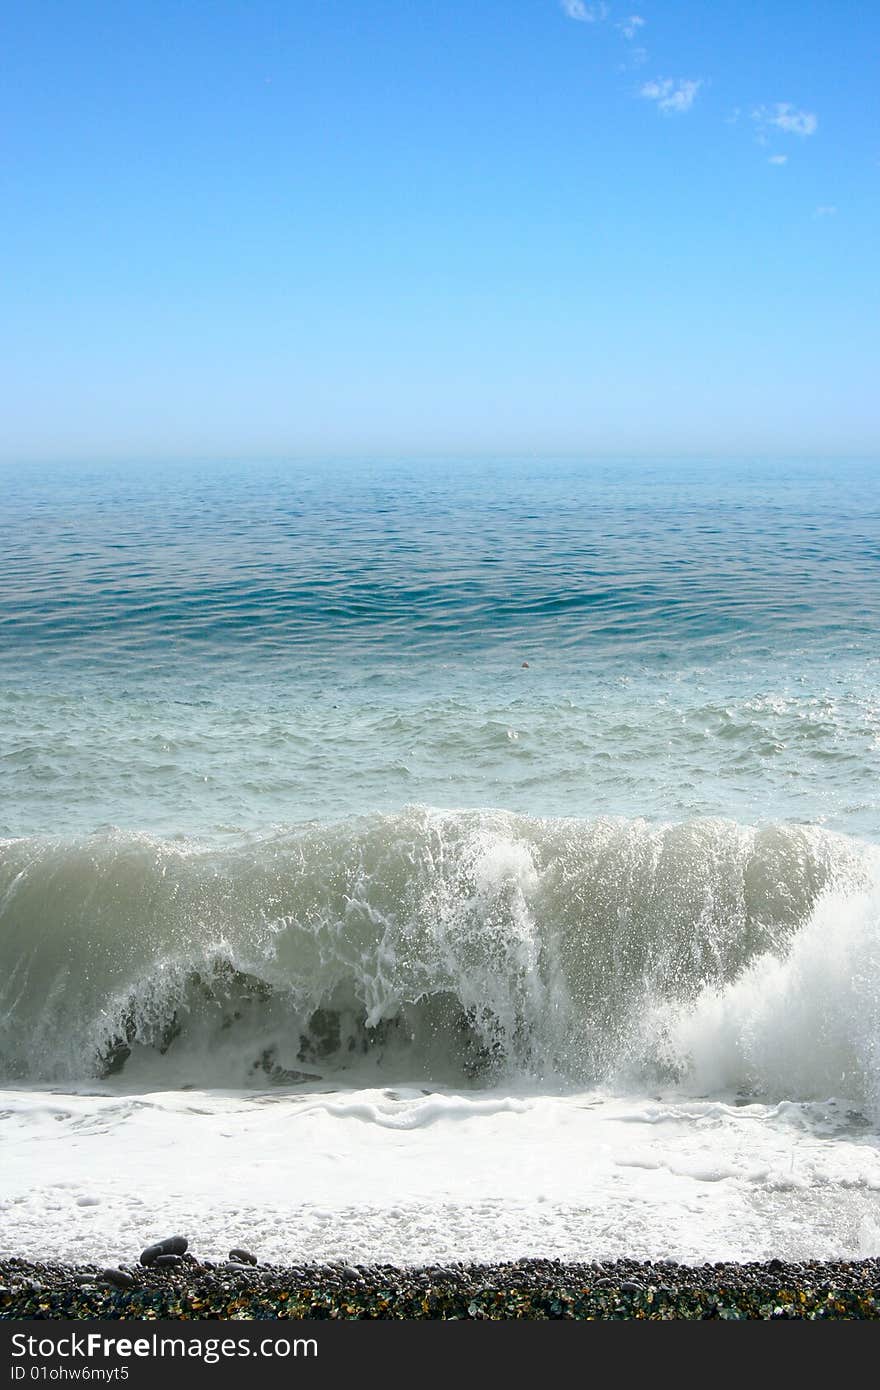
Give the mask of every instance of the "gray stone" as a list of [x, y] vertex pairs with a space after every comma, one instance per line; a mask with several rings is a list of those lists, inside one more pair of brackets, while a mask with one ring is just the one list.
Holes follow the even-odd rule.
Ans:
[[155, 1264], [159, 1258], [170, 1255], [181, 1256], [186, 1252], [188, 1245], [188, 1239], [182, 1236], [173, 1236], [164, 1239], [146, 1248], [140, 1256], [141, 1265], [148, 1266]]

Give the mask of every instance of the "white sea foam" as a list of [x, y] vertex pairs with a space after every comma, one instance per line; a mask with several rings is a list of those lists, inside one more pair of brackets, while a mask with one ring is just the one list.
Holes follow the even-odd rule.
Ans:
[[185, 1233], [200, 1256], [222, 1258], [233, 1245], [245, 1243], [266, 1260], [335, 1259], [411, 1263], [460, 1259], [507, 1259], [527, 1255], [584, 1259], [624, 1256], [683, 1260], [879, 1255], [880, 1156], [874, 1139], [848, 1120], [845, 1103], [770, 1105], [615, 1097], [604, 1092], [463, 1094], [401, 1087], [316, 1095], [168, 1091], [130, 1096], [7, 1090], [3, 1097], [4, 1187], [0, 1242], [5, 1250], [33, 1257], [112, 1260], [135, 1257], [148, 1240], [175, 1230]]

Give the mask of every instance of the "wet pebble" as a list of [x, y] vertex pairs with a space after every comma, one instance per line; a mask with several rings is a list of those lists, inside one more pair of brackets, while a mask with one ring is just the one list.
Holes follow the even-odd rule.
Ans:
[[[234, 1262], [216, 1269], [180, 1259], [172, 1281], [163, 1265], [141, 1266], [136, 1273], [32, 1263], [0, 1258], [0, 1318], [119, 1317], [353, 1318], [702, 1319], [880, 1319], [880, 1260], [760, 1264], [684, 1266], [658, 1262], [653, 1266], [632, 1260], [594, 1264], [524, 1259], [507, 1263], [396, 1268], [388, 1265], [347, 1265], [249, 1266]], [[123, 1286], [126, 1273], [133, 1284]]]
[[186, 1237], [180, 1236], [172, 1236], [159, 1241], [149, 1246], [142, 1251], [139, 1262], [144, 1266], [149, 1266], [154, 1264], [162, 1257], [171, 1255], [179, 1257], [185, 1253], [188, 1247], [188, 1241]]

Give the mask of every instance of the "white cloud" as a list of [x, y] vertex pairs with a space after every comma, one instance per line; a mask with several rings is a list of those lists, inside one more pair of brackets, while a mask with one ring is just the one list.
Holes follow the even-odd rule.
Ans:
[[787, 162], [788, 156], [784, 154], [775, 154], [768, 157], [768, 162], [773, 165], [783, 165]]
[[832, 205], [820, 205], [815, 210], [813, 214], [814, 218], [824, 218], [836, 216], [838, 210], [836, 206]]
[[640, 28], [644, 27], [646, 22], [644, 18], [639, 15], [632, 15], [620, 23], [618, 27], [626, 39], [631, 40], [635, 38]]
[[761, 106], [752, 110], [752, 119], [761, 126], [771, 125], [786, 133], [807, 136], [814, 134], [818, 126], [817, 116], [813, 113], [796, 109], [792, 103], [777, 103], [772, 107]]
[[684, 113], [691, 109], [698, 91], [703, 84], [702, 79], [690, 80], [665, 78], [653, 80], [644, 84], [640, 90], [640, 95], [644, 98], [655, 101], [659, 110], [665, 113]]
[[579, 22], [590, 23], [605, 19], [608, 14], [608, 7], [606, 3], [588, 4], [583, 0], [560, 0], [562, 10], [568, 17]]

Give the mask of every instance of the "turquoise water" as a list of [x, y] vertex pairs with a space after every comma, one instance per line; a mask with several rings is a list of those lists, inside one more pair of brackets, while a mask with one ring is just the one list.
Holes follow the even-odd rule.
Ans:
[[62, 469], [4, 474], [0, 566], [0, 756], [6, 784], [0, 826], [9, 835], [89, 830], [105, 825], [188, 834], [427, 804], [504, 807], [530, 814], [771, 817], [818, 822], [870, 837], [877, 831], [880, 489], [874, 467], [854, 464], [534, 464]]
[[[229, 1077], [345, 1065], [345, 1055], [412, 1056], [430, 1073], [471, 1078], [503, 1069], [592, 1080], [664, 1062], [666, 1077], [688, 1071], [668, 1018], [709, 988], [728, 989], [767, 952], [781, 960], [829, 894], [871, 891], [880, 825], [880, 486], [869, 464], [532, 463], [63, 468], [3, 473], [0, 569], [0, 959], [0, 1064], [10, 1076], [77, 1076], [121, 1068], [140, 1050], [229, 1063]], [[841, 1068], [866, 1106], [878, 1089], [876, 988], [866, 1004], [863, 963], [851, 962], [863, 1027], [853, 1039], [842, 1022], [816, 1066], [820, 1091]], [[727, 1080], [762, 1089], [770, 1072], [740, 1045]], [[838, 989], [841, 1021], [857, 995]]]
[[507, 657], [515, 646], [541, 657], [568, 652], [579, 662], [684, 662], [730, 655], [765, 659], [797, 650], [838, 655], [852, 644], [873, 643], [880, 607], [873, 581], [880, 552], [880, 503], [874, 467], [868, 465], [524, 464], [388, 467], [363, 465], [60, 470], [4, 475], [3, 636], [5, 654], [48, 664], [83, 662], [143, 676], [142, 654], [178, 682], [195, 680], [209, 663], [303, 660], [339, 662], [341, 644], [375, 667], [398, 659]]

